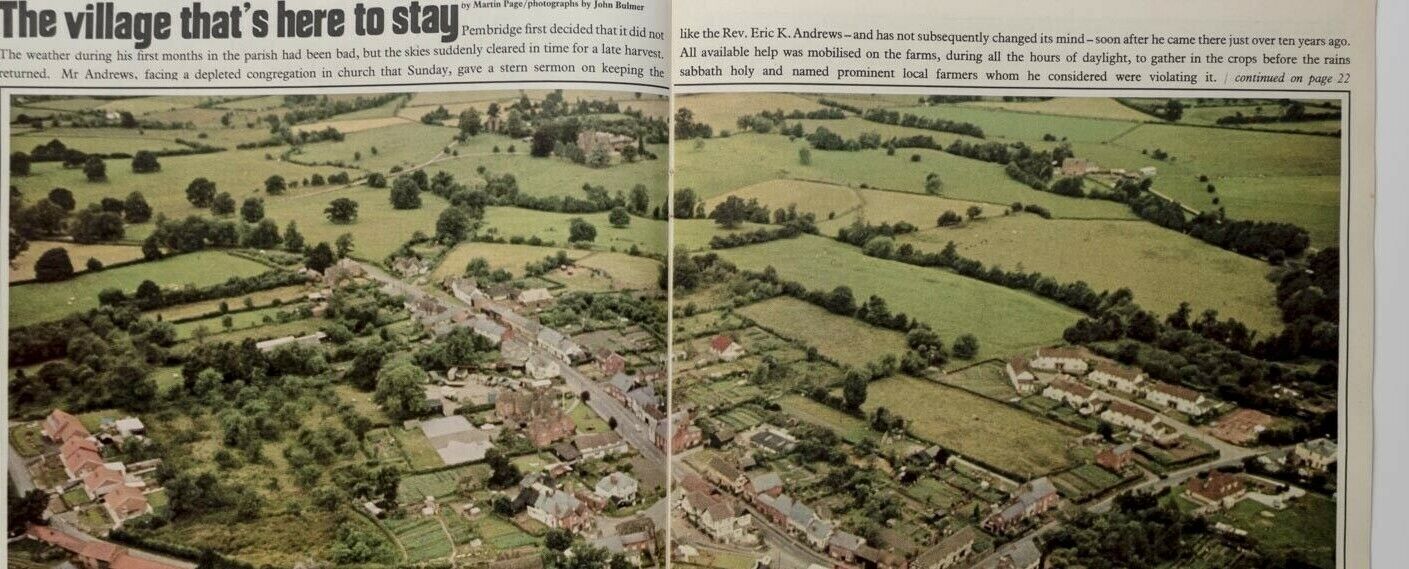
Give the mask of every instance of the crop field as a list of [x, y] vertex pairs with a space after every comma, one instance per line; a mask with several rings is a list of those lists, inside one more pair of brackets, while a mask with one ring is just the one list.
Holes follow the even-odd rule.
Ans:
[[904, 333], [873, 327], [859, 320], [834, 314], [807, 302], [789, 297], [780, 297], [740, 308], [738, 313], [783, 336], [816, 347], [820, 353], [845, 365], [862, 366], [889, 354], [899, 357], [906, 349]]
[[392, 518], [381, 521], [406, 550], [407, 557], [406, 561], [412, 563], [447, 557], [451, 555], [453, 547], [439, 521], [433, 516], [407, 515], [400, 518]]
[[1036, 113], [1047, 115], [1068, 116], [1143, 122], [1159, 120], [1154, 117], [1126, 106], [1114, 99], [1100, 98], [1077, 97], [1075, 98], [1055, 98], [1043, 101], [1012, 101], [990, 100], [963, 103], [962, 106], [997, 109], [1019, 112]]
[[[677, 165], [676, 188], [693, 188], [700, 197], [708, 199], [741, 188], [776, 179], [799, 179], [829, 182], [858, 188], [863, 184], [876, 188], [923, 194], [926, 176], [934, 172], [944, 181], [940, 197], [1005, 206], [1015, 202], [1044, 205], [1057, 217], [1126, 219], [1134, 217], [1123, 204], [1067, 197], [1033, 190], [1008, 178], [1001, 166], [926, 149], [905, 149], [887, 157], [885, 150], [841, 151], [811, 151], [810, 166], [800, 164], [799, 150], [807, 146], [805, 141], [791, 141], [780, 135], [739, 134], [728, 138], [704, 141], [703, 145], [684, 143], [676, 149]], [[912, 154], [922, 157], [918, 163], [909, 159]]]
[[[438, 196], [428, 193], [421, 193], [422, 207], [412, 210], [396, 210], [391, 206], [388, 191], [363, 185], [338, 188], [269, 200], [266, 204], [267, 216], [280, 224], [281, 229], [293, 220], [309, 244], [325, 241], [331, 244], [344, 232], [353, 235], [355, 247], [351, 255], [379, 262], [403, 245], [417, 230], [433, 235], [437, 216], [450, 205]], [[324, 210], [332, 200], [345, 197], [359, 203], [358, 218], [350, 224], [334, 224], [327, 219]]]
[[1222, 317], [1234, 317], [1257, 330], [1272, 332], [1281, 329], [1280, 314], [1275, 305], [1275, 286], [1264, 277], [1270, 268], [1262, 261], [1238, 255], [1144, 221], [1045, 220], [1033, 215], [1016, 215], [991, 219], [961, 227], [932, 229], [905, 236], [899, 242], [912, 243], [921, 250], [939, 252], [951, 241], [957, 244], [959, 254], [1005, 269], [1042, 273], [1064, 283], [1086, 281], [1097, 291], [1130, 288], [1137, 303], [1162, 315], [1176, 310], [1180, 302], [1188, 301], [1196, 314], [1207, 308], [1217, 309]]
[[760, 112], [782, 110], [785, 114], [797, 109], [804, 112], [826, 108], [803, 95], [784, 93], [749, 93], [747, 94], [698, 94], [678, 96], [676, 103], [677, 108], [686, 108], [693, 112], [695, 121], [713, 126], [717, 136], [721, 130], [739, 131], [736, 125], [737, 117], [756, 114]]
[[898, 376], [870, 383], [865, 408], [868, 412], [883, 406], [909, 420], [911, 431], [920, 438], [1023, 477], [1034, 477], [1070, 465], [1064, 450], [1080, 433], [1073, 429], [1041, 419], [1017, 409], [958, 389], [911, 377]]
[[512, 524], [495, 516], [485, 516], [480, 522], [478, 528], [480, 534], [486, 542], [496, 549], [500, 551], [536, 545], [539, 540], [524, 532]]
[[11, 269], [9, 277], [11, 282], [35, 278], [34, 264], [43, 253], [54, 248], [60, 248], [67, 251], [76, 272], [87, 272], [86, 263], [88, 259], [96, 259], [106, 266], [143, 258], [140, 247], [121, 245], [99, 244], [81, 244], [66, 242], [32, 241], [28, 249], [10, 261]]
[[507, 207], [489, 207], [485, 214], [485, 233], [501, 236], [506, 238], [517, 237], [525, 238], [536, 237], [559, 246], [568, 245], [570, 220], [580, 217], [595, 227], [597, 235], [592, 244], [592, 249], [626, 251], [634, 244], [643, 252], [664, 255], [667, 244], [667, 225], [665, 221], [633, 216], [629, 225], [623, 228], [614, 227], [610, 224], [607, 213], [583, 214], [567, 214], [537, 211]]
[[[327, 557], [327, 548], [335, 539], [338, 514], [320, 511], [310, 506], [299, 514], [266, 515], [251, 519], [234, 519], [216, 514], [165, 525], [147, 534], [159, 541], [212, 549], [253, 565], [291, 566], [311, 556]], [[382, 534], [368, 532], [375, 539]]]
[[436, 267], [432, 273], [432, 278], [438, 281], [446, 277], [463, 275], [466, 267], [472, 259], [481, 258], [490, 264], [491, 269], [503, 269], [517, 276], [522, 275], [525, 264], [538, 262], [561, 251], [566, 252], [570, 258], [577, 259], [586, 255], [588, 251], [537, 246], [475, 242], [461, 243], [445, 255], [440, 265]]
[[784, 412], [795, 417], [804, 422], [831, 430], [847, 441], [856, 444], [862, 441], [878, 438], [878, 434], [872, 431], [864, 421], [802, 396], [796, 395], [786, 397], [778, 401]]
[[[453, 144], [453, 138], [458, 132], [452, 128], [426, 125], [418, 122], [405, 122], [377, 128], [355, 128], [369, 121], [396, 120], [392, 119], [364, 119], [357, 122], [341, 142], [323, 142], [305, 145], [302, 151], [291, 157], [298, 162], [319, 164], [324, 163], [343, 164], [365, 170], [385, 173], [393, 167], [411, 168], [426, 162], [437, 156], [444, 148]], [[341, 130], [344, 125], [331, 124]]]
[[[130, 159], [107, 159], [107, 181], [91, 182], [86, 179], [81, 169], [65, 169], [58, 163], [37, 163], [31, 176], [12, 178], [11, 182], [23, 192], [27, 204], [45, 198], [52, 187], [63, 187], [71, 190], [80, 209], [107, 197], [124, 199], [133, 191], [141, 191], [155, 213], [175, 219], [191, 215], [209, 215], [209, 211], [192, 206], [186, 199], [185, 189], [194, 178], [204, 177], [216, 183], [217, 191], [230, 193], [238, 203], [251, 196], [266, 197], [266, 210], [272, 210], [279, 201], [292, 199], [301, 193], [313, 191], [309, 188], [291, 189], [285, 196], [273, 197], [264, 195], [264, 182], [270, 175], [280, 175], [290, 180], [301, 180], [316, 173], [326, 176], [339, 171], [331, 167], [309, 167], [265, 158], [266, 151], [278, 155], [279, 148], [272, 148], [199, 155], [163, 157], [159, 159], [161, 171], [147, 174], [132, 173]], [[128, 238], [134, 237], [136, 227], [128, 227]], [[288, 221], [270, 213], [271, 217], [283, 224]], [[142, 227], [150, 232], [150, 223]]]
[[653, 259], [620, 253], [604, 252], [596, 252], [578, 260], [576, 264], [581, 267], [585, 267], [606, 273], [611, 290], [650, 290], [659, 288], [659, 274], [662, 263]]
[[217, 252], [199, 252], [172, 257], [161, 261], [137, 264], [78, 276], [66, 281], [15, 286], [10, 288], [10, 325], [14, 327], [56, 319], [70, 313], [98, 307], [97, 294], [105, 289], [116, 288], [132, 293], [143, 280], [151, 280], [164, 288], [191, 284], [202, 286], [220, 283], [233, 276], [250, 276], [265, 272], [268, 268], [255, 262]]
[[407, 429], [397, 426], [393, 426], [388, 429], [401, 448], [413, 470], [429, 469], [444, 466], [444, 462], [424, 434], [419, 428]]
[[796, 205], [798, 212], [814, 214], [819, 221], [850, 213], [864, 205], [857, 190], [844, 185], [830, 184], [788, 179], [774, 179], [736, 189], [709, 199], [705, 203], [707, 213], [729, 197], [737, 197], [746, 201], [755, 200], [771, 209], [785, 208]]
[[902, 312], [929, 325], [948, 341], [962, 334], [973, 333], [981, 341], [978, 359], [1008, 354], [1051, 343], [1061, 338], [1063, 330], [1080, 318], [1076, 311], [1029, 294], [967, 278], [944, 270], [912, 266], [865, 256], [856, 248], [819, 237], [803, 237], [720, 251], [723, 257], [743, 268], [757, 271], [772, 265], [783, 279], [798, 281], [809, 289], [829, 291], [838, 286], [850, 286], [859, 304], [873, 294], [885, 299], [892, 312]]
[[245, 299], [249, 299], [250, 304], [257, 307], [269, 305], [277, 301], [281, 304], [285, 304], [303, 299], [308, 290], [301, 284], [278, 288], [255, 292], [242, 296], [172, 306], [151, 311], [146, 314], [152, 317], [167, 321], [177, 320], [213, 314], [219, 312], [221, 303], [225, 303], [232, 311], [244, 308]]

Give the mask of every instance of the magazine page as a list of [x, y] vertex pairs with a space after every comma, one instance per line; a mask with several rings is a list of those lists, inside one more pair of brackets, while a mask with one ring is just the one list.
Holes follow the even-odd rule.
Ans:
[[665, 386], [668, 159], [667, 5], [659, 2], [502, 1], [420, 2], [0, 2], [0, 95], [9, 258], [5, 272], [9, 564], [28, 567], [610, 567], [663, 565], [667, 463], [656, 438]]
[[715, 1], [677, 3], [673, 16], [674, 136], [672, 414], [689, 419], [672, 458], [671, 558], [677, 566], [900, 567], [1367, 567], [1370, 514], [1374, 64], [1374, 3], [1252, 2], [1116, 3]]

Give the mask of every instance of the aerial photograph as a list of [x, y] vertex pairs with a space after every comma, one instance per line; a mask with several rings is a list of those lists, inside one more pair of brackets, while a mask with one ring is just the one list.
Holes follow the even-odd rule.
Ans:
[[130, 569], [379, 567], [612, 568], [665, 566], [668, 450], [675, 436], [667, 419], [668, 97], [638, 93], [559, 90], [213, 96], [13, 96], [9, 101], [8, 566]]
[[694, 568], [1072, 569], [1333, 568], [1337, 566], [1337, 486], [1342, 198], [1341, 107], [1337, 100], [1013, 97], [782, 92], [679, 95], [674, 110], [671, 412], [682, 421], [671, 454], [670, 558], [675, 566]]

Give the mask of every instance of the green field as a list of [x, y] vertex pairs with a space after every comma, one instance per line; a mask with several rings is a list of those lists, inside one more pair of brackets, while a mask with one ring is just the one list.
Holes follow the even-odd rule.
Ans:
[[326, 142], [307, 145], [292, 157], [295, 161], [309, 163], [340, 163], [365, 170], [386, 172], [395, 166], [410, 168], [426, 162], [437, 156], [446, 146], [451, 146], [457, 131], [452, 128], [427, 125], [417, 122], [399, 124], [349, 133], [341, 142]]
[[34, 264], [43, 253], [54, 248], [61, 248], [67, 251], [76, 272], [86, 272], [87, 259], [96, 259], [106, 266], [142, 258], [141, 247], [105, 244], [81, 244], [66, 242], [32, 241], [27, 249], [11, 261], [10, 282], [35, 278]]
[[433, 516], [407, 515], [403, 517], [383, 520], [382, 524], [394, 535], [396, 539], [405, 549], [407, 556], [406, 562], [413, 563], [448, 557], [452, 554], [453, 547], [439, 521]]
[[1007, 401], [1019, 395], [1008, 380], [1005, 369], [1005, 365], [996, 361], [991, 361], [946, 374], [938, 380], [943, 383], [975, 393], [979, 395], [1002, 401]]
[[1080, 433], [1073, 429], [1041, 419], [1012, 407], [958, 389], [911, 377], [898, 376], [870, 383], [864, 408], [869, 412], [882, 405], [907, 419], [912, 433], [922, 439], [945, 447], [993, 466], [1024, 477], [1036, 477], [1069, 465], [1065, 449]]
[[178, 338], [184, 340], [196, 336], [198, 330], [204, 329], [207, 334], [228, 330], [243, 330], [257, 328], [265, 325], [265, 318], [269, 318], [271, 322], [277, 322], [280, 314], [287, 314], [295, 318], [298, 312], [298, 307], [275, 307], [244, 311], [228, 315], [231, 321], [231, 327], [226, 328], [223, 323], [225, 316], [218, 316], [185, 322], [175, 325]]
[[151, 280], [164, 288], [189, 285], [206, 286], [223, 282], [231, 277], [255, 275], [267, 271], [268, 267], [252, 261], [218, 252], [199, 252], [172, 257], [161, 261], [137, 264], [78, 276], [66, 281], [15, 286], [10, 288], [10, 325], [14, 327], [57, 319], [71, 313], [98, 307], [97, 294], [105, 289], [118, 288], [131, 294], [143, 280]]
[[[437, 217], [449, 204], [441, 198], [429, 193], [421, 193], [422, 207], [412, 210], [395, 210], [390, 203], [388, 190], [368, 187], [364, 185], [338, 188], [270, 201], [266, 205], [267, 216], [281, 223], [281, 229], [290, 221], [297, 222], [298, 228], [310, 245], [325, 241], [331, 244], [343, 233], [350, 233], [354, 238], [353, 256], [374, 261], [380, 261], [406, 243], [416, 231], [433, 234]], [[351, 224], [336, 224], [327, 220], [324, 210], [332, 200], [345, 197], [359, 203], [358, 218]]]
[[1299, 551], [1306, 553], [1310, 561], [1320, 567], [1329, 569], [1336, 567], [1337, 516], [1335, 500], [1315, 494], [1309, 494], [1304, 497], [1292, 500], [1286, 510], [1272, 510], [1252, 500], [1243, 500], [1226, 512], [1216, 515], [1215, 519], [1244, 530], [1254, 539], [1264, 546], [1273, 550]]
[[1272, 332], [1281, 328], [1280, 313], [1275, 304], [1275, 286], [1265, 278], [1269, 267], [1264, 262], [1220, 249], [1187, 236], [1141, 221], [1045, 220], [1033, 215], [1016, 215], [989, 219], [963, 227], [931, 229], [906, 236], [899, 241], [913, 244], [922, 251], [939, 252], [950, 240], [957, 244], [959, 254], [1004, 269], [1043, 273], [1063, 283], [1086, 281], [1097, 291], [1130, 288], [1137, 303], [1161, 315], [1174, 311], [1181, 302], [1189, 301], [1196, 314], [1207, 308], [1217, 309], [1222, 317], [1235, 317], [1253, 329]]
[[833, 430], [844, 439], [854, 444], [864, 440], [878, 438], [878, 434], [873, 432], [864, 421], [802, 396], [789, 396], [778, 401], [784, 411], [804, 422]]
[[503, 269], [516, 276], [522, 276], [525, 264], [538, 262], [561, 251], [566, 252], [571, 259], [581, 258], [589, 252], [582, 250], [535, 246], [476, 242], [469, 242], [458, 245], [445, 255], [440, 265], [436, 267], [432, 273], [432, 278], [438, 280], [451, 276], [463, 275], [466, 267], [472, 259], [481, 258], [488, 262], [492, 269]]
[[567, 245], [570, 220], [579, 216], [595, 227], [597, 234], [592, 249], [626, 251], [635, 244], [644, 252], [664, 255], [668, 236], [666, 221], [634, 217], [626, 228], [616, 228], [609, 223], [607, 213], [585, 214], [565, 214], [506, 207], [489, 207], [485, 214], [485, 229], [480, 232], [507, 238], [516, 236], [526, 238], [537, 236], [546, 243], [550, 241], [559, 246]]
[[797, 109], [804, 112], [826, 108], [803, 95], [786, 93], [749, 93], [745, 94], [695, 94], [678, 96], [676, 102], [676, 108], [688, 108], [694, 115], [694, 120], [712, 126], [717, 136], [722, 129], [737, 132], [736, 120], [741, 116], [752, 115], [760, 112], [781, 110], [786, 114]]
[[962, 106], [999, 109], [1018, 112], [1037, 113], [1048, 115], [1069, 116], [1142, 122], [1156, 120], [1155, 117], [1128, 107], [1111, 98], [1055, 98], [1043, 101], [1011, 101], [991, 100], [963, 103]]
[[15, 148], [28, 153], [36, 146], [46, 144], [53, 140], [60, 140], [66, 147], [94, 154], [111, 154], [118, 153], [135, 154], [138, 150], [161, 151], [181, 150], [189, 148], [174, 141], [171, 131], [156, 130], [140, 132], [134, 129], [59, 128], [40, 131], [32, 131], [12, 137], [12, 143]]
[[938, 118], [973, 123], [982, 128], [987, 139], [1010, 141], [1040, 141], [1047, 134], [1074, 142], [1099, 142], [1111, 140], [1139, 124], [1131, 121], [1017, 112], [960, 105], [935, 105], [903, 111], [923, 117]]
[[706, 201], [706, 211], [712, 211], [713, 207], [730, 195], [746, 200], [755, 199], [761, 204], [771, 209], [786, 208], [794, 205], [799, 212], [813, 214], [823, 235], [835, 235], [837, 230], [858, 220], [873, 223], [905, 221], [923, 229], [934, 226], [939, 215], [949, 210], [964, 216], [970, 206], [978, 206], [983, 210], [981, 217], [1000, 215], [1009, 210], [1009, 205], [959, 200], [935, 196], [898, 191], [855, 188], [836, 184], [779, 179], [767, 181], [729, 192]]
[[[649, 192], [651, 207], [665, 205], [667, 188], [666, 149], [664, 145], [648, 145], [646, 149], [658, 155], [658, 160], [638, 160], [632, 163], [615, 163], [605, 168], [593, 168], [560, 158], [536, 158], [529, 156], [529, 143], [508, 140], [497, 136], [492, 139], [482, 135], [469, 141], [479, 150], [460, 150], [460, 156], [437, 162], [431, 169], [448, 171], [464, 184], [481, 181], [477, 169], [482, 166], [491, 174], [514, 174], [521, 194], [541, 197], [562, 196], [586, 197], [581, 189], [584, 184], [600, 185], [614, 195], [618, 192], [627, 193], [637, 184], [643, 184]], [[493, 144], [500, 146], [501, 152], [493, 153], [488, 143], [496, 139]], [[508, 147], [516, 144], [516, 153], [508, 154]]]
[[[577, 261], [578, 267], [585, 267], [606, 273], [610, 290], [648, 290], [659, 289], [659, 275], [662, 264], [654, 259], [629, 255], [623, 253], [595, 252]], [[566, 284], [572, 287], [573, 277], [564, 277], [561, 270], [552, 274], [554, 279], [563, 279]], [[601, 276], [578, 270], [577, 276], [600, 280]]]
[[737, 309], [738, 313], [779, 334], [817, 348], [820, 353], [846, 365], [863, 366], [888, 354], [899, 356], [906, 351], [905, 336], [900, 332], [873, 327], [859, 320], [837, 315], [807, 302], [789, 297], [779, 297]]
[[967, 278], [944, 270], [919, 267], [865, 256], [856, 248], [820, 237], [804, 236], [799, 238], [719, 251], [723, 257], [743, 268], [757, 271], [773, 265], [781, 278], [798, 281], [810, 289], [829, 291], [836, 286], [850, 286], [859, 304], [874, 293], [886, 300], [892, 312], [902, 312], [931, 326], [948, 342], [961, 334], [973, 333], [981, 342], [979, 359], [1009, 354], [1052, 343], [1060, 339], [1063, 330], [1080, 318], [1076, 311], [1029, 294]]
[[[798, 150], [807, 146], [805, 141], [791, 141], [780, 135], [739, 134], [728, 138], [704, 141], [702, 146], [683, 144], [676, 149], [677, 168], [676, 188], [691, 188], [703, 198], [710, 198], [741, 188], [776, 179], [792, 179], [822, 181], [857, 187], [863, 184], [878, 188], [923, 194], [926, 175], [937, 173], [945, 183], [940, 197], [1001, 205], [1018, 202], [1044, 205], [1057, 217], [1122, 219], [1133, 217], [1125, 206], [1111, 202], [1073, 198], [1033, 190], [1008, 178], [1002, 166], [925, 149], [903, 149], [894, 156], [887, 156], [884, 150], [855, 151], [811, 151], [811, 165], [800, 165]], [[914, 162], [908, 157], [913, 154], [921, 156], [921, 161]]]

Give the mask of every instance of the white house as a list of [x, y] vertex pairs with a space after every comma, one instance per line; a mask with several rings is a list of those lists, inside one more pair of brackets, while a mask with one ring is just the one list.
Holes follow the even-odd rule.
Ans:
[[1173, 408], [1188, 415], [1197, 417], [1205, 413], [1208, 401], [1203, 394], [1191, 389], [1158, 381], [1151, 381], [1146, 383], [1147, 389], [1145, 397], [1155, 403], [1168, 408]]
[[1088, 410], [1097, 400], [1097, 391], [1075, 381], [1069, 376], [1059, 376], [1051, 381], [1047, 387], [1041, 392], [1043, 396], [1066, 404], [1078, 410]]
[[1146, 378], [1143, 372], [1137, 369], [1105, 361], [1098, 361], [1086, 379], [1111, 389], [1129, 394], [1137, 394]]
[[1030, 368], [1028, 359], [1020, 356], [1012, 358], [1006, 363], [1005, 372], [1010, 382], [1018, 393], [1026, 395], [1031, 393], [1036, 389], [1037, 383], [1037, 378]]
[[555, 359], [541, 354], [535, 353], [528, 358], [525, 364], [525, 369], [529, 375], [538, 380], [546, 380], [558, 377], [561, 373], [561, 364]]
[[639, 489], [639, 483], [632, 477], [622, 472], [615, 471], [600, 479], [594, 487], [594, 493], [604, 499], [619, 505], [630, 504], [636, 500]]
[[1292, 456], [1296, 463], [1307, 468], [1319, 471], [1327, 471], [1331, 465], [1337, 461], [1338, 455], [1338, 444], [1324, 437], [1296, 445], [1292, 450]]
[[1179, 436], [1176, 430], [1159, 420], [1155, 414], [1144, 409], [1119, 401], [1114, 401], [1107, 409], [1100, 414], [1100, 418], [1112, 424], [1129, 429], [1161, 445], [1170, 445], [1176, 443]]
[[1056, 348], [1042, 348], [1037, 350], [1036, 355], [1030, 362], [1031, 367], [1042, 371], [1063, 372], [1075, 375], [1085, 374], [1088, 369], [1088, 365], [1086, 361], [1087, 352], [1081, 348], [1073, 347], [1060, 347]]

